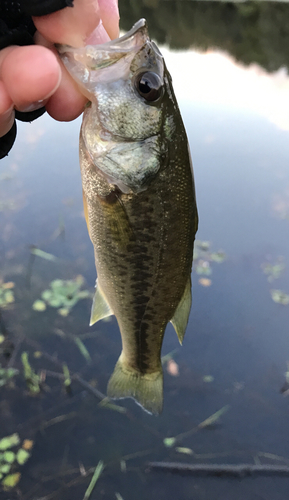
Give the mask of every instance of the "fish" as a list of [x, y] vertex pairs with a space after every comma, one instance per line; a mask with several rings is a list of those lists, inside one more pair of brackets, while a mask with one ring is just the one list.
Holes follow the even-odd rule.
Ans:
[[155, 42], [150, 39], [146, 21], [142, 18], [125, 35], [101, 45], [90, 45], [80, 48], [57, 46], [61, 59], [89, 102], [84, 112], [80, 135], [80, 163], [83, 192], [84, 211], [90, 238], [94, 247], [97, 280], [90, 321], [90, 326], [110, 315], [115, 315], [122, 339], [122, 351], [107, 386], [107, 394], [111, 399], [132, 398], [148, 412], [157, 415], [161, 413], [163, 406], [163, 378], [161, 351], [166, 325], [171, 322], [182, 345], [191, 307], [191, 277], [194, 240], [198, 225], [198, 217], [191, 157], [186, 133], [173, 89], [171, 78], [162, 55]]

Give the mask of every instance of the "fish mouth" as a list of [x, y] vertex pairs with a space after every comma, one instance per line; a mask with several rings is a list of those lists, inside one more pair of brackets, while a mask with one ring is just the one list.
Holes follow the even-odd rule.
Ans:
[[58, 52], [65, 65], [70, 72], [70, 67], [73, 60], [77, 63], [86, 66], [87, 70], [93, 71], [95, 70], [104, 68], [111, 65], [132, 52], [135, 54], [147, 41], [149, 39], [147, 22], [143, 18], [136, 22], [129, 31], [122, 36], [114, 40], [111, 40], [103, 44], [92, 45], [88, 45], [84, 47], [77, 48], [67, 45], [57, 44], [55, 45]]
[[100, 44], [95, 47], [100, 48], [104, 48], [111, 47], [112, 49], [119, 48], [119, 45], [126, 46], [126, 50], [129, 49], [131, 43], [134, 47], [135, 41], [135, 37], [138, 36], [145, 38], [145, 41], [148, 37], [148, 28], [146, 20], [142, 18], [134, 24], [132, 28], [126, 33], [120, 37], [114, 40], [109, 41], [104, 44]]
[[[148, 35], [148, 28], [146, 20], [142, 18], [134, 24], [132, 28], [126, 33], [117, 39], [111, 40], [102, 44], [93, 45], [97, 49], [101, 50], [105, 50], [109, 48], [113, 50], [121, 48], [127, 51], [130, 47], [130, 45], [136, 45], [134, 40], [137, 35], [141, 36], [147, 39]], [[85, 47], [76, 48], [69, 45], [61, 44], [55, 44], [55, 46], [60, 55], [64, 54], [69, 51], [82, 51], [91, 45], [88, 45]]]
[[118, 78], [128, 79], [130, 64], [136, 54], [150, 39], [149, 38], [147, 23], [145, 19], [139, 19], [129, 31], [122, 36], [114, 40], [109, 41], [103, 44], [93, 45], [88, 45], [84, 47], [76, 48], [67, 45], [55, 44], [60, 57], [66, 68], [73, 78], [79, 85], [82, 93], [91, 100], [91, 96], [94, 92], [95, 84], [104, 81], [107, 83], [115, 80], [116, 71], [115, 66], [117, 63], [117, 70]]

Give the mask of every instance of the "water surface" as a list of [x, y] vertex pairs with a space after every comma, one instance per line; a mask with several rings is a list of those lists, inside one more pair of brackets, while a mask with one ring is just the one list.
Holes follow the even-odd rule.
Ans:
[[[193, 305], [183, 347], [179, 347], [173, 328], [168, 326], [162, 354], [171, 353], [180, 373], [177, 377], [169, 374], [164, 363], [164, 412], [159, 418], [148, 416], [131, 399], [120, 402], [126, 413], [100, 407], [96, 398], [78, 382], [73, 381], [70, 396], [66, 392], [60, 379], [47, 375], [40, 395], [32, 397], [25, 382], [20, 358], [23, 351], [29, 352], [30, 365], [38, 372], [62, 373], [63, 363], [103, 393], [121, 348], [119, 331], [115, 319], [88, 328], [91, 299], [82, 299], [65, 318], [50, 306], [43, 312], [34, 311], [31, 306], [54, 279], [74, 279], [78, 274], [85, 278], [84, 288], [92, 293], [95, 280], [94, 258], [83, 215], [81, 184], [78, 162], [78, 134], [81, 120], [68, 124], [59, 124], [45, 116], [31, 124], [20, 124], [16, 143], [8, 158], [1, 162], [0, 201], [0, 276], [3, 282], [14, 282], [15, 303], [1, 312], [7, 337], [2, 347], [12, 357], [1, 356], [2, 367], [9, 363], [20, 370], [13, 383], [0, 388], [1, 437], [17, 432], [22, 440], [32, 438], [34, 445], [30, 458], [24, 466], [14, 468], [22, 474], [17, 490], [0, 493], [0, 499], [81, 499], [88, 485], [94, 468], [101, 459], [107, 464], [90, 498], [114, 499], [117, 492], [124, 500], [199, 499], [285, 499], [289, 484], [286, 478], [213, 479], [193, 478], [146, 472], [146, 463], [151, 460], [177, 461], [195, 463], [289, 463], [288, 430], [288, 398], [284, 392], [289, 358], [289, 307], [273, 301], [271, 291], [279, 290], [289, 295], [289, 148], [289, 125], [288, 120], [289, 78], [285, 69], [272, 73], [258, 66], [245, 66], [217, 48], [208, 52], [192, 49], [177, 53], [164, 47], [164, 53], [187, 130], [193, 158], [200, 222], [197, 238], [199, 242], [193, 272]], [[228, 404], [228, 409], [215, 424], [201, 430], [196, 426]], [[30, 256], [30, 244], [59, 257], [56, 262]], [[264, 269], [281, 263], [285, 266], [277, 278], [269, 281]], [[187, 432], [173, 447], [167, 448], [162, 440]], [[74, 340], [76, 336], [82, 340], [91, 357], [90, 363]], [[226, 253], [225, 261], [219, 263], [211, 260], [211, 254], [219, 251]], [[186, 447], [189, 454], [180, 453], [177, 447]], [[203, 269], [211, 270], [211, 274], [196, 274]]]

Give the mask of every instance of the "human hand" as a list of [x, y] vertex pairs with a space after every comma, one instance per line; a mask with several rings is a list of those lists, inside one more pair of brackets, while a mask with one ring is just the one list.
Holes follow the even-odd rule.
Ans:
[[69, 121], [75, 119], [82, 112], [87, 99], [82, 95], [59, 59], [53, 43], [62, 43], [74, 46], [82, 46], [88, 43], [103, 43], [118, 36], [118, 13], [117, 0], [74, 0], [74, 8], [68, 7], [48, 15], [39, 17], [32, 17], [37, 30], [34, 37], [36, 45], [20, 46], [10, 46], [0, 50], [0, 137], [4, 136], [12, 127], [15, 115], [14, 109], [21, 111], [30, 111], [45, 106], [49, 114], [58, 121]]

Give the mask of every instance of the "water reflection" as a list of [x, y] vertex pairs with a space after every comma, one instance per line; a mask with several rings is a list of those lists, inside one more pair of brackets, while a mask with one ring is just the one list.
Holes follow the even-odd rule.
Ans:
[[289, 67], [289, 34], [287, 29], [289, 17], [289, 3], [265, 2], [238, 2], [234, 3], [186, 1], [174, 0], [165, 1], [161, 0], [122, 0], [120, 3], [121, 25], [124, 30], [128, 30], [132, 24], [142, 17], [146, 18], [150, 27], [151, 36], [160, 43], [165, 43], [175, 49], [181, 49], [193, 46], [206, 50], [213, 47], [217, 47], [226, 51], [245, 64], [256, 62], [269, 71], [277, 71], [281, 66]]
[[226, 109], [236, 109], [255, 113], [266, 118], [283, 130], [289, 130], [289, 104], [288, 100], [289, 90], [289, 77], [284, 68], [270, 74], [255, 64], [247, 68], [242, 64], [238, 63], [231, 57], [226, 54], [215, 50], [211, 50], [204, 53], [194, 50], [186, 52], [171, 52], [163, 50], [169, 67], [176, 68], [178, 64], [182, 64], [182, 72], [175, 72], [174, 85], [179, 89], [182, 100], [203, 103], [207, 105], [221, 105]]
[[[85, 289], [93, 292], [95, 274], [93, 253], [84, 222], [78, 159], [78, 139], [79, 123], [57, 124], [45, 116], [32, 124], [21, 124], [16, 144], [8, 158], [1, 162], [1, 168], [8, 178], [0, 180], [0, 200], [19, 200], [15, 208], [6, 206], [0, 214], [0, 276], [4, 283], [15, 283], [13, 290], [15, 301], [2, 311], [1, 334], [8, 332], [7, 343], [0, 344], [2, 366], [8, 367], [10, 353], [11, 366], [20, 371], [0, 389], [1, 437], [18, 432], [21, 446], [26, 438], [34, 442], [30, 458], [24, 466], [13, 464], [14, 471], [23, 474], [16, 491], [1, 493], [3, 498], [33, 500], [37, 498], [71, 500], [82, 498], [97, 464], [103, 459], [106, 466], [96, 485], [92, 498], [113, 499], [117, 492], [125, 500], [135, 499], [146, 500], [204, 499], [218, 497], [254, 500], [260, 498], [284, 500], [288, 493], [288, 479], [266, 478], [240, 481], [162, 476], [146, 472], [146, 460], [166, 460], [196, 463], [248, 463], [288, 464], [288, 394], [287, 387], [289, 351], [288, 331], [289, 305], [272, 301], [272, 289], [289, 294], [288, 185], [288, 130], [271, 113], [272, 103], [264, 114], [257, 88], [262, 94], [264, 104], [278, 102], [279, 111], [284, 106], [277, 101], [280, 77], [254, 68], [245, 68], [222, 54], [191, 52], [177, 55], [164, 51], [188, 133], [193, 157], [200, 217], [199, 244], [202, 275], [193, 274], [193, 306], [183, 349], [178, 349], [177, 340], [172, 328], [168, 327], [162, 354], [169, 354], [177, 366], [165, 360], [165, 404], [163, 416], [156, 418], [146, 415], [131, 402], [119, 403], [123, 410], [100, 406], [91, 388], [103, 393], [121, 347], [116, 320], [89, 329], [90, 299], [80, 300], [65, 318], [50, 306], [43, 312], [33, 311], [32, 306], [54, 279], [70, 280], [81, 274], [85, 279]], [[24, 380], [20, 354], [27, 350], [32, 369], [41, 376], [42, 389], [40, 397], [31, 397]], [[26, 273], [31, 243], [58, 257], [60, 261], [52, 262], [39, 258], [34, 262], [30, 291], [26, 285]], [[182, 76], [192, 64], [200, 65], [189, 86], [195, 85], [195, 92], [188, 92]], [[228, 405], [229, 409], [212, 425], [202, 429], [197, 425]], [[65, 239], [51, 238], [59, 224], [60, 213], [65, 225]], [[72, 381], [70, 397], [64, 388], [64, 363], [68, 367]], [[237, 84], [240, 80], [254, 90], [254, 100], [247, 91], [248, 103]], [[86, 359], [79, 347], [81, 340], [92, 357]], [[28, 147], [26, 137], [27, 132], [38, 140]], [[222, 263], [212, 259], [224, 251], [227, 257]], [[205, 91], [196, 83], [200, 75], [204, 75]], [[219, 61], [223, 76], [216, 73], [215, 57]], [[283, 101], [287, 100], [287, 83], [283, 84]], [[210, 287], [198, 282], [202, 277], [210, 280]], [[164, 440], [178, 437], [179, 442]], [[238, 90], [235, 95], [231, 90], [235, 85]], [[38, 127], [45, 132], [40, 137]]]

